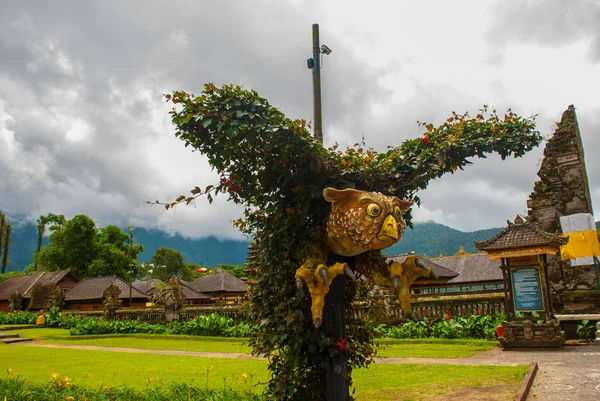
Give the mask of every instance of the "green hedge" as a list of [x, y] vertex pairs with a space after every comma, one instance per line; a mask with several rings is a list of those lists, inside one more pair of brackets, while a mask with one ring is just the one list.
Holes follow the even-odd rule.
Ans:
[[410, 320], [406, 322], [391, 326], [384, 324], [377, 325], [375, 329], [376, 336], [380, 337], [399, 338], [433, 338], [456, 339], [488, 339], [492, 340], [497, 339], [496, 327], [500, 325], [505, 318], [504, 314], [500, 314], [495, 317], [487, 315], [473, 315], [466, 317], [458, 317], [452, 318], [447, 312], [442, 320], [432, 320], [425, 317], [421, 320], [415, 322]]
[[0, 312], [0, 324], [4, 325], [25, 324], [35, 324], [36, 320], [39, 315], [38, 313], [21, 311], [13, 312], [6, 313]]

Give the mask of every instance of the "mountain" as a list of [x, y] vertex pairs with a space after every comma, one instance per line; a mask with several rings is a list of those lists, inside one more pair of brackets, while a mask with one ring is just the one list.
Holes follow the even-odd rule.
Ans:
[[[134, 243], [141, 243], [144, 247], [144, 251], [140, 256], [139, 260], [145, 262], [150, 260], [158, 248], [166, 247], [178, 250], [184, 257], [185, 262], [214, 267], [218, 264], [227, 264], [236, 265], [245, 263], [249, 241], [221, 240], [214, 237], [209, 237], [198, 239], [191, 239], [176, 235], [170, 235], [159, 230], [136, 228], [134, 234]], [[389, 255], [396, 255], [410, 251], [436, 258], [441, 252], [445, 255], [454, 255], [462, 245], [467, 252], [477, 253], [472, 240], [480, 241], [494, 237], [502, 228], [494, 228], [472, 232], [463, 232], [434, 222], [414, 223], [414, 229], [407, 229], [399, 242], [383, 252]], [[32, 262], [32, 257], [36, 248], [37, 229], [33, 223], [21, 223], [14, 225], [9, 256], [11, 263], [7, 268], [8, 271], [21, 271]], [[46, 246], [49, 240], [45, 238]]]
[[[140, 254], [139, 259], [142, 263], [150, 260], [158, 248], [166, 247], [178, 250], [184, 257], [185, 263], [196, 263], [203, 266], [210, 266], [214, 267], [218, 264], [229, 264], [233, 265], [245, 263], [249, 241], [221, 240], [214, 237], [209, 237], [198, 239], [189, 239], [178, 235], [171, 235], [159, 230], [147, 229], [135, 227], [133, 242], [144, 245], [144, 252]], [[9, 258], [11, 262], [7, 267], [7, 271], [21, 271], [32, 262], [32, 258], [37, 246], [37, 229], [34, 223], [18, 223], [13, 225], [12, 241], [9, 252]], [[44, 240], [44, 246], [49, 243], [47, 236]], [[127, 232], [126, 227], [123, 232]]]
[[504, 228], [493, 228], [471, 232], [463, 232], [435, 222], [426, 222], [422, 223], [415, 223], [413, 229], [406, 229], [400, 241], [383, 251], [388, 255], [394, 255], [406, 253], [410, 251], [414, 251], [420, 255], [426, 255], [430, 257], [436, 257], [442, 254], [447, 256], [456, 254], [462, 245], [464, 250], [470, 253], [475, 253], [479, 252], [474, 246], [473, 241], [482, 241], [491, 238], [500, 232]]

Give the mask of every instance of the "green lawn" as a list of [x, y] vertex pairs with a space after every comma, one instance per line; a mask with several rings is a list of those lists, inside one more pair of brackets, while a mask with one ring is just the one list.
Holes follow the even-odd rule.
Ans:
[[[161, 350], [175, 350], [199, 352], [250, 353], [250, 348], [247, 344], [248, 339], [170, 335], [156, 335], [136, 334], [89, 336], [70, 336], [69, 331], [63, 329], [34, 328], [15, 331], [23, 337], [37, 339], [47, 343], [62, 344], [69, 344], [133, 348], [141, 348]], [[377, 356], [386, 358], [393, 357], [404, 358], [409, 357], [432, 358], [450, 358], [465, 357], [497, 347], [497, 341], [479, 340], [455, 340], [433, 339], [422, 340], [408, 339], [382, 339], [375, 342], [380, 346]]]
[[497, 341], [481, 340], [456, 340], [434, 339], [421, 340], [407, 339], [396, 340], [394, 339], [384, 339], [376, 341], [379, 347], [377, 354], [378, 357], [388, 358], [392, 357], [401, 358], [415, 357], [424, 358], [451, 358], [468, 357], [480, 352], [489, 350], [498, 347]]
[[[70, 349], [43, 348], [0, 344], [0, 375], [12, 368], [13, 376], [19, 375], [32, 382], [43, 383], [50, 381], [52, 373], [58, 373], [61, 377], [69, 376], [74, 384], [95, 387], [101, 385], [111, 387], [125, 385], [140, 389], [161, 381], [166, 385], [176, 382], [192, 383], [218, 389], [226, 385], [238, 390], [248, 390], [251, 381], [255, 384], [266, 381], [268, 374], [265, 360], [247, 359], [193, 358], [181, 356], [142, 354], [126, 354], [111, 352]], [[390, 400], [407, 399], [422, 400], [465, 387], [501, 384], [515, 395], [529, 366], [514, 367], [446, 365], [411, 365], [375, 364], [366, 369], [359, 369], [354, 374], [354, 383], [358, 400]], [[248, 374], [248, 383], [244, 385], [236, 376], [240, 377], [244, 373]], [[253, 389], [258, 392], [263, 388], [259, 385]]]
[[192, 383], [203, 385], [207, 383], [209, 388], [222, 388], [226, 379], [226, 384], [238, 390], [246, 389], [245, 385], [234, 378], [245, 373], [254, 377], [253, 384], [267, 380], [267, 362], [263, 360], [247, 359], [194, 358], [168, 355], [136, 354], [74, 349], [43, 348], [0, 344], [0, 374], [5, 374], [11, 368], [14, 376], [20, 375], [29, 381], [37, 383], [45, 383], [51, 380], [51, 375], [56, 372], [62, 377], [67, 376], [71, 378], [73, 383], [90, 387], [103, 386], [113, 387], [125, 385], [140, 389], [146, 388], [151, 381], [162, 382], [166, 385], [176, 382]]
[[249, 355], [250, 349], [247, 343], [248, 339], [233, 338], [168, 335], [131, 334], [119, 335], [79, 336], [70, 336], [68, 330], [60, 329], [25, 329], [25, 330], [14, 331], [25, 338], [31, 338], [45, 342], [44, 343], [82, 345], [131, 348], [140, 348], [158, 350], [173, 350], [202, 352], [244, 353]]

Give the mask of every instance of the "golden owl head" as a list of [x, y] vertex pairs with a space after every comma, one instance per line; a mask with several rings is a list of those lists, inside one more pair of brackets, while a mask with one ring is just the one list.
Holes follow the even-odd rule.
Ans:
[[332, 203], [331, 211], [327, 223], [327, 243], [332, 252], [345, 256], [354, 256], [370, 250], [377, 250], [387, 248], [399, 240], [405, 228], [403, 213], [409, 209], [413, 202], [399, 199], [393, 196], [387, 196], [377, 192], [370, 192], [353, 189], [338, 190], [333, 188], [324, 188], [323, 195], [325, 200]]

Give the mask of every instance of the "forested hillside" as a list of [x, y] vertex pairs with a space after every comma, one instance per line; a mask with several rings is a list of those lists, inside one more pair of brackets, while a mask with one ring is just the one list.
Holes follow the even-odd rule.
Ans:
[[[186, 263], [196, 263], [203, 266], [215, 266], [219, 264], [226, 264], [237, 265], [245, 262], [249, 242], [245, 241], [225, 240], [220, 240], [214, 237], [209, 237], [198, 239], [190, 239], [177, 235], [172, 236], [159, 230], [148, 230], [136, 227], [134, 234], [134, 243], [141, 243], [144, 247], [144, 251], [140, 256], [139, 262], [145, 262], [150, 260], [158, 248], [163, 247], [171, 248], [181, 252]], [[481, 241], [490, 238], [498, 233], [502, 228], [495, 228], [471, 232], [462, 232], [434, 222], [416, 223], [413, 230], [407, 229], [400, 242], [386, 250], [387, 255], [393, 255], [407, 252], [412, 250], [420, 254], [435, 257], [442, 253], [446, 255], [451, 255], [456, 253], [462, 245], [467, 252], [476, 252], [473, 240]], [[25, 224], [15, 224], [9, 256], [12, 263], [8, 265], [7, 271], [21, 271], [32, 262], [32, 256], [36, 248], [37, 231], [35, 225], [31, 223]]]
[[427, 222], [423, 223], [416, 223], [413, 230], [407, 229], [403, 235], [400, 241], [384, 251], [387, 255], [394, 255], [414, 251], [421, 255], [426, 255], [430, 257], [436, 257], [441, 254], [448, 255], [453, 255], [463, 246], [466, 251], [472, 253], [480, 252], [474, 247], [473, 240], [480, 241], [488, 239], [494, 236], [500, 232], [503, 228], [493, 228], [471, 232], [464, 232], [433, 222]]

